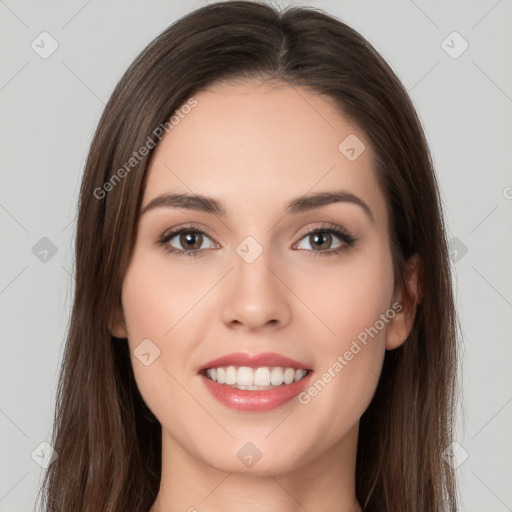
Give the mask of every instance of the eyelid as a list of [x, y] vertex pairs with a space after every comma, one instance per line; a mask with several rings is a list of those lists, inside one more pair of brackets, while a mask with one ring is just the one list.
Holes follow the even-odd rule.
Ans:
[[200, 233], [209, 237], [213, 241], [218, 244], [218, 243], [213, 236], [209, 234], [208, 229], [201, 226], [200, 224], [186, 223], [187, 224], [180, 225], [176, 227], [167, 229], [158, 239], [161, 240], [165, 238], [169, 239], [184, 232], [195, 232]]
[[301, 239], [308, 235], [321, 231], [331, 231], [338, 232], [347, 236], [352, 236], [346, 229], [341, 226], [327, 222], [321, 222], [319, 226], [316, 226], [312, 228], [308, 228], [299, 235]]

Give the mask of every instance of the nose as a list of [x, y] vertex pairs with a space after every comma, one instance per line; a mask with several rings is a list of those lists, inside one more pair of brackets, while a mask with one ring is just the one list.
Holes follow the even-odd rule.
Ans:
[[233, 259], [234, 268], [223, 292], [221, 315], [223, 323], [230, 328], [249, 331], [272, 329], [271, 330], [281, 329], [289, 323], [291, 317], [290, 300], [290, 293], [285, 285], [286, 279], [275, 263], [271, 261], [269, 251], [265, 251], [253, 262], [249, 263], [235, 253]]

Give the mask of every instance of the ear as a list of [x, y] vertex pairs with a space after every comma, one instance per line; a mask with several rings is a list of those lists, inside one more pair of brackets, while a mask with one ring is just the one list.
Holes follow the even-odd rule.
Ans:
[[395, 316], [389, 323], [386, 332], [386, 349], [391, 350], [396, 349], [404, 343], [411, 331], [414, 323], [418, 304], [421, 303], [422, 293], [421, 270], [421, 262], [418, 254], [415, 254], [406, 261], [404, 269], [403, 278], [404, 285], [399, 285], [395, 292], [393, 300], [393, 304], [397, 303]]
[[122, 309], [121, 305], [117, 305], [113, 316], [109, 322], [109, 330], [112, 336], [119, 338], [127, 338], [128, 334], [127, 330], [126, 323]]

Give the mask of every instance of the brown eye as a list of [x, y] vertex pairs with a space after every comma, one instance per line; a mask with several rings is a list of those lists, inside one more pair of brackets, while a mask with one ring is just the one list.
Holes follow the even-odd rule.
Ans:
[[298, 246], [299, 249], [303, 249], [319, 252], [323, 252], [340, 247], [340, 246], [347, 245], [347, 241], [344, 241], [341, 236], [336, 234], [330, 230], [324, 230], [317, 230], [308, 234], [301, 239]]
[[292, 248], [297, 249], [302, 251], [306, 250], [306, 254], [314, 256], [333, 256], [340, 255], [353, 247], [358, 239], [349, 233], [345, 228], [332, 224], [326, 224], [303, 234], [302, 239]]
[[310, 239], [310, 244], [313, 249], [329, 249], [332, 242], [332, 234], [325, 232], [318, 232], [311, 235], [309, 235]]
[[196, 232], [187, 232], [180, 234], [180, 242], [181, 246], [185, 249], [199, 250], [202, 244], [203, 238], [202, 234]]
[[[168, 252], [180, 253], [188, 255], [192, 255], [201, 254], [204, 249], [208, 249], [215, 248], [215, 242], [208, 236], [200, 230], [192, 229], [188, 228], [175, 231], [163, 236], [158, 243], [165, 248]], [[208, 240], [210, 243], [208, 246]]]

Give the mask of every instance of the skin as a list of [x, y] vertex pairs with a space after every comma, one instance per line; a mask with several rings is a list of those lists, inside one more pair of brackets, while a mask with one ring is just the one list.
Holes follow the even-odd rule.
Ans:
[[[128, 338], [136, 381], [144, 399], [162, 425], [162, 475], [160, 491], [151, 511], [237, 511], [361, 511], [355, 496], [355, 461], [359, 421], [376, 389], [385, 351], [402, 345], [413, 324], [416, 301], [406, 307], [402, 290], [394, 288], [387, 205], [374, 177], [372, 148], [364, 133], [337, 112], [330, 99], [301, 88], [255, 81], [217, 85], [194, 96], [198, 103], [158, 144], [149, 166], [142, 210], [159, 194], [184, 192], [207, 195], [224, 203], [226, 216], [181, 208], [155, 208], [140, 216], [134, 250], [123, 284], [122, 307], [110, 329], [115, 336]], [[296, 359], [315, 371], [313, 383], [344, 353], [361, 332], [374, 324], [396, 302], [404, 302], [402, 310], [305, 406], [295, 399], [278, 408], [263, 412], [237, 412], [218, 402], [204, 387], [197, 368], [210, 360], [234, 352], [274, 352]], [[341, 189], [356, 195], [370, 207], [374, 221], [356, 204], [342, 201], [298, 214], [285, 214], [286, 203], [297, 196]], [[163, 233], [189, 222], [205, 233], [200, 257], [168, 253], [156, 243]], [[344, 228], [359, 240], [339, 255], [325, 253], [345, 243], [335, 236], [315, 251], [313, 239], [305, 233], [327, 222]], [[337, 148], [349, 134], [355, 134], [367, 147], [355, 161], [349, 161]], [[263, 253], [250, 265], [236, 253], [236, 247], [249, 235], [261, 245]], [[160, 349], [160, 356], [145, 367], [132, 352], [147, 337]], [[236, 453], [249, 441], [261, 452], [261, 459], [250, 468], [241, 463]], [[417, 297], [417, 274], [412, 261], [405, 276], [410, 295]], [[167, 243], [186, 251], [178, 235]]]

